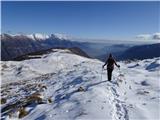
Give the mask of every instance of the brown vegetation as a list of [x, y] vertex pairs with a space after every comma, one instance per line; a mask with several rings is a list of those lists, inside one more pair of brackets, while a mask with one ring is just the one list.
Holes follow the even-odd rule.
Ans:
[[7, 101], [7, 99], [5, 98], [1, 98], [1, 104], [5, 104]]
[[50, 98], [48, 98], [48, 102], [51, 103], [52, 103], [52, 99]]
[[17, 111], [19, 111], [19, 116], [17, 117], [21, 118], [25, 117], [28, 113], [23, 106], [22, 108], [21, 108]]
[[80, 86], [77, 91], [78, 92], [84, 92], [86, 90], [84, 88]]
[[30, 103], [35, 103], [39, 104], [44, 103], [42, 101], [41, 94], [39, 93], [35, 93], [33, 94], [27, 98], [27, 102]]

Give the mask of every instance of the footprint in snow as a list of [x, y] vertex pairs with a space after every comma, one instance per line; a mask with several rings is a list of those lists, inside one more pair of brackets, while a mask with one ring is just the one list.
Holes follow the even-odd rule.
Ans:
[[133, 104], [129, 104], [128, 106], [129, 108], [133, 108]]
[[91, 100], [86, 101], [89, 102], [91, 102]]
[[126, 101], [128, 99], [127, 96], [124, 100]]
[[101, 109], [103, 110], [104, 108], [102, 105]]
[[147, 91], [138, 91], [137, 94], [142, 95], [146, 95], [150, 93]]
[[149, 86], [149, 83], [148, 85], [147, 81], [142, 81], [141, 84], [143, 86]]
[[141, 104], [144, 105], [146, 105], [146, 103]]
[[149, 98], [152, 99], [156, 99], [156, 97], [151, 97], [153, 98]]

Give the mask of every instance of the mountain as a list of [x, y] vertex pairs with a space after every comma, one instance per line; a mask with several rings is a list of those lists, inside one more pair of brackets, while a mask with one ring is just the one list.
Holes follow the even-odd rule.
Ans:
[[40, 58], [21, 61], [1, 61], [1, 74], [2, 78], [1, 85], [1, 120], [10, 119], [15, 119], [20, 118], [24, 120], [52, 120], [53, 118], [57, 120], [74, 120], [79, 119], [86, 120], [99, 119], [126, 120], [145, 119], [152, 120], [150, 119], [159, 120], [159, 93], [160, 89], [159, 82], [159, 76], [158, 72], [160, 69], [159, 58], [147, 59], [143, 60], [126, 62], [127, 61], [119, 62], [117, 63], [122, 67], [119, 69], [115, 67], [113, 74], [113, 78], [111, 82], [107, 81], [106, 72], [104, 69], [102, 72], [102, 66], [104, 63], [96, 59], [92, 59], [77, 55], [71, 52], [71, 50], [65, 49], [54, 49], [52, 52], [40, 55]]
[[132, 47], [126, 50], [122, 55], [118, 56], [118, 58], [122, 60], [129, 59], [145, 59], [149, 58], [160, 57], [160, 52], [158, 52], [160, 49], [160, 43], [155, 43], [157, 44], [142, 45]]
[[111, 45], [105, 46], [101, 49], [103, 51], [102, 54], [101, 54], [95, 57], [102, 61], [106, 61], [106, 59], [111, 52], [113, 56], [118, 60], [119, 60], [118, 57], [120, 55], [128, 49], [132, 47], [133, 46], [135, 45], [129, 44], [115, 44]]
[[72, 41], [69, 40], [69, 37], [61, 35], [62, 34], [57, 34], [45, 35], [41, 34], [23, 35], [16, 35], [2, 34], [1, 37], [1, 60], [12, 60], [16, 58], [30, 53], [47, 50], [52, 48], [61, 47], [67, 48], [74, 47], [85, 48], [85, 43], [83, 43]]
[[114, 45], [110, 43], [100, 43], [82, 42], [78, 42], [72, 38], [66, 35], [58, 34], [54, 34], [48, 35], [36, 33], [37, 34], [23, 35], [22, 34], [16, 35], [2, 34], [1, 37], [1, 60], [5, 60], [3, 61], [10, 60], [15, 60], [18, 58], [19, 60], [23, 57], [33, 53], [33, 54], [36, 53], [47, 51], [53, 48], [74, 48], [83, 50], [86, 53], [91, 57], [100, 59], [106, 57], [106, 53], [107, 54], [111, 52], [118, 53], [119, 55], [119, 51], [123, 51], [130, 47], [130, 45], [126, 44], [127, 45], [120, 44], [116, 44]]
[[2, 61], [15, 60], [21, 59], [21, 58], [31, 54], [38, 53], [46, 51], [46, 52], [51, 49], [56, 48], [76, 48], [76, 52], [79, 49], [87, 54], [87, 56], [105, 61], [105, 60], [109, 53], [111, 53], [115, 56], [117, 60], [136, 59], [152, 58], [153, 57], [159, 56], [159, 53], [155, 51], [159, 50], [159, 44], [147, 45], [139, 45], [135, 42], [136, 43], [130, 42], [126, 42], [122, 41], [125, 43], [113, 41], [113, 43], [110, 41], [103, 43], [82, 42], [74, 40], [75, 39], [66, 35], [58, 34], [53, 34], [49, 35], [41, 34], [35, 33], [37, 34], [25, 35], [21, 35], [23, 34], [18, 35], [14, 35], [4, 34], [1, 35], [1, 59]]

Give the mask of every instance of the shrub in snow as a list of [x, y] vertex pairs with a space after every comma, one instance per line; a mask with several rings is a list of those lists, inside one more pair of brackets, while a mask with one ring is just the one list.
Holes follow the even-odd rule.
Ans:
[[149, 85], [146, 81], [142, 81], [141, 84], [141, 85], [145, 86], [149, 86]]
[[2, 66], [2, 70], [4, 67], [4, 69], [9, 67], [5, 64], [3, 64]]
[[43, 91], [47, 89], [47, 86], [46, 85], [38, 84], [39, 89]]
[[42, 89], [46, 89], [48, 88], [44, 85], [43, 84]]
[[32, 94], [32, 95], [28, 97], [27, 101], [29, 102], [27, 103], [33, 103], [42, 104], [43, 103], [41, 94], [39, 93], [36, 93]]
[[84, 88], [80, 86], [77, 91], [78, 92], [82, 92], [86, 90]]
[[48, 102], [51, 103], [53, 102], [51, 98], [48, 98]]
[[18, 110], [19, 114], [18, 118], [22, 118], [26, 116], [28, 113], [23, 106], [22, 108], [21, 108]]
[[5, 104], [7, 101], [7, 99], [5, 98], [1, 98], [1, 104]]

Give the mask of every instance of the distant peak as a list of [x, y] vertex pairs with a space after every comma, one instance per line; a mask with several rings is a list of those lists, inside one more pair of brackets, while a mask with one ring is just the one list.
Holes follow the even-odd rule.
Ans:
[[71, 39], [72, 39], [72, 37], [68, 35], [64, 34], [56, 33], [55, 34], [51, 34], [53, 35], [57, 38], [62, 39], [60, 40], [66, 39], [64, 40]]
[[26, 36], [32, 39], [39, 39], [43, 40], [49, 38], [49, 36], [45, 34], [37, 33], [32, 34]]
[[11, 34], [5, 33], [0, 35], [3, 37], [4, 36], [10, 36], [14, 37], [19, 36], [25, 36], [29, 38], [34, 40], [38, 39], [41, 40], [45, 40], [49, 38], [56, 38], [60, 40], [70, 40], [74, 38], [70, 36], [65, 34], [55, 33], [50, 35], [38, 33], [28, 34]]

